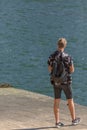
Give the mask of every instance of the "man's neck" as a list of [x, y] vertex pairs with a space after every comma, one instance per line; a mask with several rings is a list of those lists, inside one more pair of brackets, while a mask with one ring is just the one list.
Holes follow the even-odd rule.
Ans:
[[58, 48], [59, 51], [63, 52], [64, 50], [64, 48]]

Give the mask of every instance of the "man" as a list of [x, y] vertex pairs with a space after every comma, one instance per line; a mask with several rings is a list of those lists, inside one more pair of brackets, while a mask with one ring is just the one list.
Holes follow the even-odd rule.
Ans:
[[59, 115], [59, 107], [61, 96], [61, 94], [62, 90], [63, 90], [67, 99], [68, 103], [68, 105], [70, 112], [72, 120], [72, 124], [75, 125], [76, 125], [80, 122], [80, 118], [76, 118], [75, 111], [74, 102], [72, 96], [71, 81], [72, 83], [71, 73], [75, 72], [74, 71], [74, 66], [73, 62], [71, 58], [68, 54], [64, 52], [64, 50], [66, 46], [67, 42], [65, 38], [60, 38], [58, 41], [58, 50], [56, 51], [52, 54], [50, 56], [48, 60], [48, 69], [50, 73], [52, 73], [53, 63], [54, 60], [56, 56], [60, 54], [61, 52], [62, 54], [62, 56], [64, 61], [64, 65], [68, 74], [66, 78], [67, 80], [60, 84], [61, 85], [57, 85], [54, 83], [56, 82], [51, 80], [52, 86], [53, 84], [54, 92], [54, 97], [55, 95], [54, 102], [54, 112], [56, 124], [56, 127], [59, 127], [64, 125], [64, 124], [60, 122]]

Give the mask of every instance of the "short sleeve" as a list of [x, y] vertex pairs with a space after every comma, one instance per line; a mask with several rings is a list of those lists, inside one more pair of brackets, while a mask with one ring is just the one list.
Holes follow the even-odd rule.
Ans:
[[69, 62], [69, 66], [72, 66], [73, 64], [73, 60], [71, 56], [69, 56], [70, 58]]
[[53, 65], [53, 62], [55, 58], [55, 55], [59, 52], [55, 51], [54, 53], [50, 55], [48, 59], [47, 64], [51, 66]]

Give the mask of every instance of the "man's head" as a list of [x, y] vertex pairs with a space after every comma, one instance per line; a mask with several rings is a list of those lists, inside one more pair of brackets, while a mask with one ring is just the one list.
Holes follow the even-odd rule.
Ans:
[[67, 42], [65, 38], [60, 38], [58, 41], [58, 48], [60, 49], [64, 49], [66, 46]]

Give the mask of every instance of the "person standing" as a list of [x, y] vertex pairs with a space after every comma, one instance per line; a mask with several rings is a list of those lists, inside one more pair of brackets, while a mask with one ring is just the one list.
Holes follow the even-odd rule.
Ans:
[[65, 81], [60, 84], [56, 84], [54, 80], [52, 78], [51, 81], [52, 86], [53, 84], [54, 94], [54, 109], [55, 121], [56, 127], [60, 127], [65, 125], [60, 121], [59, 112], [59, 106], [61, 98], [61, 94], [62, 90], [64, 91], [66, 98], [68, 102], [68, 105], [70, 112], [72, 120], [72, 125], [76, 125], [80, 122], [80, 118], [76, 118], [75, 109], [74, 103], [72, 95], [72, 91], [71, 87], [72, 81], [71, 73], [75, 72], [74, 71], [74, 66], [72, 58], [70, 57], [68, 53], [64, 53], [66, 52], [64, 51], [66, 47], [67, 43], [67, 40], [64, 38], [60, 38], [58, 41], [58, 47], [56, 51], [49, 56], [48, 63], [48, 69], [51, 74], [52, 72], [53, 66], [53, 62], [56, 56], [60, 55], [61, 54], [62, 54], [63, 62], [64, 62], [64, 66], [66, 69], [67, 73], [66, 77], [66, 81]]

